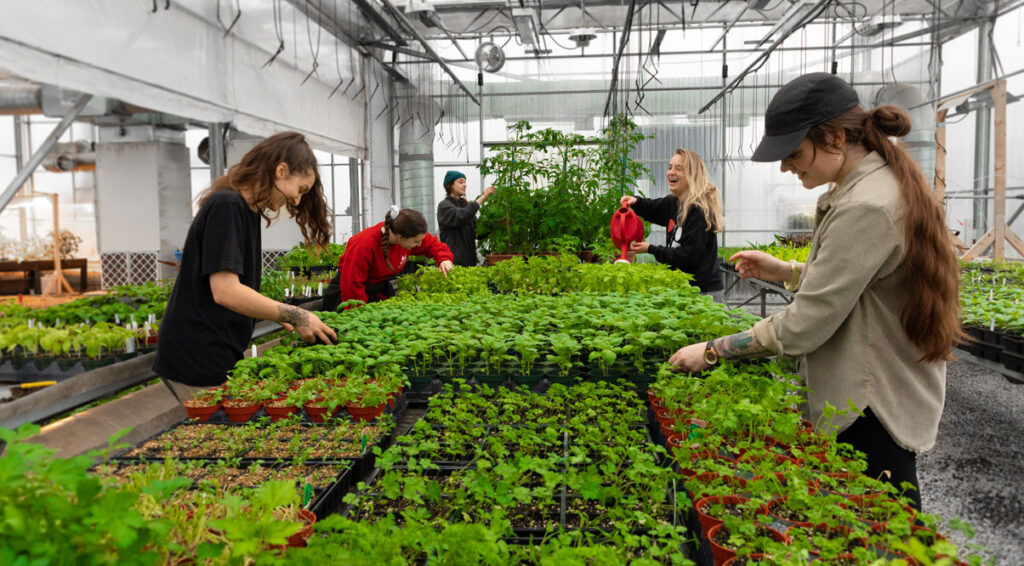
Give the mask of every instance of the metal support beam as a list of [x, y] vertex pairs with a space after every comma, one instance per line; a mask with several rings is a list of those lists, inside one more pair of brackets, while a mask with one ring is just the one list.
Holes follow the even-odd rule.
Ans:
[[63, 135], [86, 106], [92, 98], [92, 94], [82, 93], [38, 149], [18, 172], [15, 177], [0, 196], [0, 212], [4, 209], [29, 177], [51, 151], [59, 139]]
[[224, 141], [225, 129], [225, 125], [221, 123], [215, 122], [208, 125], [208, 156], [210, 168], [210, 173], [211, 183], [224, 175], [225, 171], [226, 156]]
[[619, 46], [614, 59], [610, 86], [604, 110], [604, 116], [608, 116], [611, 104], [615, 91], [617, 85], [619, 64], [626, 47], [628, 43], [631, 31], [633, 17], [636, 5], [636, 0], [631, 0], [624, 25], [623, 31]]
[[[982, 195], [987, 194], [989, 183], [989, 158], [991, 127], [991, 111], [987, 104], [978, 108], [975, 117], [974, 184], [975, 194]], [[992, 77], [992, 47], [989, 35], [993, 28], [993, 23], [990, 19], [981, 23], [978, 28], [977, 57], [977, 73], [976, 82], [980, 84], [990, 81]], [[978, 200], [973, 203], [973, 235], [978, 238], [988, 230], [988, 202]]]
[[473, 102], [479, 105], [480, 103], [478, 99], [454, 72], [444, 59], [435, 51], [428, 41], [411, 23], [402, 12], [397, 9], [389, 0], [382, 0], [383, 5], [390, 15], [403, 27], [416, 38], [426, 51], [467, 95]]

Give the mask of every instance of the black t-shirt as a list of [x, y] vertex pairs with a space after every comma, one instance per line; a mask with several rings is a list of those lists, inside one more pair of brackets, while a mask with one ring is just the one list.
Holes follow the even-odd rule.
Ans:
[[253, 318], [238, 314], [214, 302], [209, 282], [209, 274], [227, 270], [237, 273], [241, 283], [258, 291], [262, 278], [260, 215], [250, 209], [241, 195], [232, 190], [222, 190], [209, 196], [190, 226], [183, 251], [181, 266], [160, 327], [154, 371], [162, 377], [190, 385], [205, 386], [217, 385], [226, 381], [226, 374], [243, 355], [244, 350], [251, 338], [255, 322]]

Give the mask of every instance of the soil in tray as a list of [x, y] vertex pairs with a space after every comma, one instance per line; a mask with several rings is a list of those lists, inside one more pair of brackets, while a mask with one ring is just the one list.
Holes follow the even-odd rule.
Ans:
[[315, 459], [354, 458], [361, 456], [363, 452], [360, 438], [364, 433], [367, 437], [367, 449], [377, 441], [381, 434], [381, 429], [375, 425], [357, 426], [305, 426], [294, 423], [270, 428], [259, 438], [254, 440], [252, 449], [246, 454], [246, 458], [284, 458], [305, 457]]
[[338, 475], [349, 467], [345, 465], [333, 465], [321, 466], [304, 465], [300, 466], [286, 466], [274, 471], [271, 475], [270, 480], [294, 480], [299, 487], [303, 486], [308, 482], [315, 488], [324, 488], [328, 487], [337, 479]]
[[235, 427], [219, 425], [195, 424], [179, 426], [146, 442], [124, 454], [125, 458], [143, 457], [160, 459], [168, 457], [185, 458], [214, 458], [233, 457], [242, 454], [250, 444], [254, 429], [247, 427]]
[[[123, 483], [133, 474], [143, 472], [152, 466], [163, 466], [163, 463], [140, 462], [138, 463], [116, 462], [99, 465], [92, 469], [92, 473], [102, 478], [111, 478], [117, 481], [118, 484]], [[174, 475], [179, 476], [186, 477], [195, 481], [205, 475], [206, 471], [203, 467], [196, 465], [186, 465], [179, 463], [175, 466]]]
[[219, 467], [210, 468], [202, 480], [215, 482], [222, 487], [229, 490], [233, 488], [254, 488], [271, 479], [274, 471], [271, 467], [253, 466], [243, 467]]

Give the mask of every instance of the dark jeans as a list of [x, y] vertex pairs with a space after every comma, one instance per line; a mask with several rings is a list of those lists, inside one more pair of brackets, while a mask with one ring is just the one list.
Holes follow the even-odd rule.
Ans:
[[[393, 278], [373, 284], [366, 284], [365, 289], [368, 298], [367, 303], [374, 303], [392, 297], [396, 294], [395, 279]], [[340, 274], [335, 274], [324, 292], [322, 304], [319, 310], [324, 311], [335, 312], [341, 301], [340, 290]]]
[[[849, 444], [866, 455], [868, 465], [864, 475], [894, 484], [898, 491], [902, 491], [901, 484], [905, 482], [912, 484], [914, 489], [907, 489], [903, 494], [912, 501], [912, 505], [917, 511], [921, 511], [921, 499], [916, 467], [916, 454], [899, 446], [869, 408], [866, 408], [863, 416], [859, 418], [847, 429], [838, 435], [838, 441]], [[890, 473], [889, 478], [882, 474], [886, 471]]]

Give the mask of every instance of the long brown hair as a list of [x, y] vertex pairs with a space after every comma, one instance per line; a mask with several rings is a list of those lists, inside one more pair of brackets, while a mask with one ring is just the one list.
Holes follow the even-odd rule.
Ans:
[[388, 258], [389, 241], [389, 235], [392, 231], [399, 236], [405, 238], [409, 238], [421, 235], [427, 233], [427, 224], [424, 216], [419, 212], [413, 209], [406, 208], [400, 210], [396, 216], [392, 219], [392, 211], [389, 209], [384, 221], [384, 229], [382, 241], [382, 248], [386, 264], [393, 269]]
[[278, 215], [271, 216], [268, 211], [275, 185], [277, 164], [286, 163], [290, 175], [315, 174], [315, 180], [309, 191], [302, 196], [297, 207], [289, 200], [286, 207], [298, 224], [307, 245], [321, 247], [331, 241], [331, 227], [328, 208], [315, 156], [302, 134], [295, 132], [282, 132], [262, 140], [225, 174], [213, 182], [200, 198], [199, 207], [203, 206], [210, 195], [223, 190], [231, 190], [238, 192], [249, 190], [253, 196], [254, 204], [262, 218], [266, 219], [268, 227]]
[[717, 188], [710, 180], [706, 165], [700, 156], [695, 152], [677, 147], [675, 154], [683, 157], [685, 162], [685, 174], [688, 185], [687, 191], [679, 200], [679, 206], [676, 222], [677, 226], [682, 226], [691, 205], [695, 205], [702, 212], [709, 231], [717, 234], [724, 228], [725, 222], [722, 212], [721, 202]]
[[826, 151], [838, 149], [835, 144], [837, 133], [844, 132], [847, 145], [861, 143], [867, 150], [876, 152], [884, 158], [897, 179], [904, 206], [904, 230], [906, 249], [902, 264], [904, 269], [901, 285], [903, 302], [901, 322], [910, 339], [923, 353], [921, 361], [952, 360], [951, 347], [965, 339], [959, 317], [959, 266], [946, 225], [944, 208], [930, 190], [920, 169], [904, 148], [888, 138], [905, 136], [911, 129], [910, 117], [903, 109], [890, 105], [883, 105], [868, 111], [859, 106], [811, 128], [807, 136], [814, 145]]

